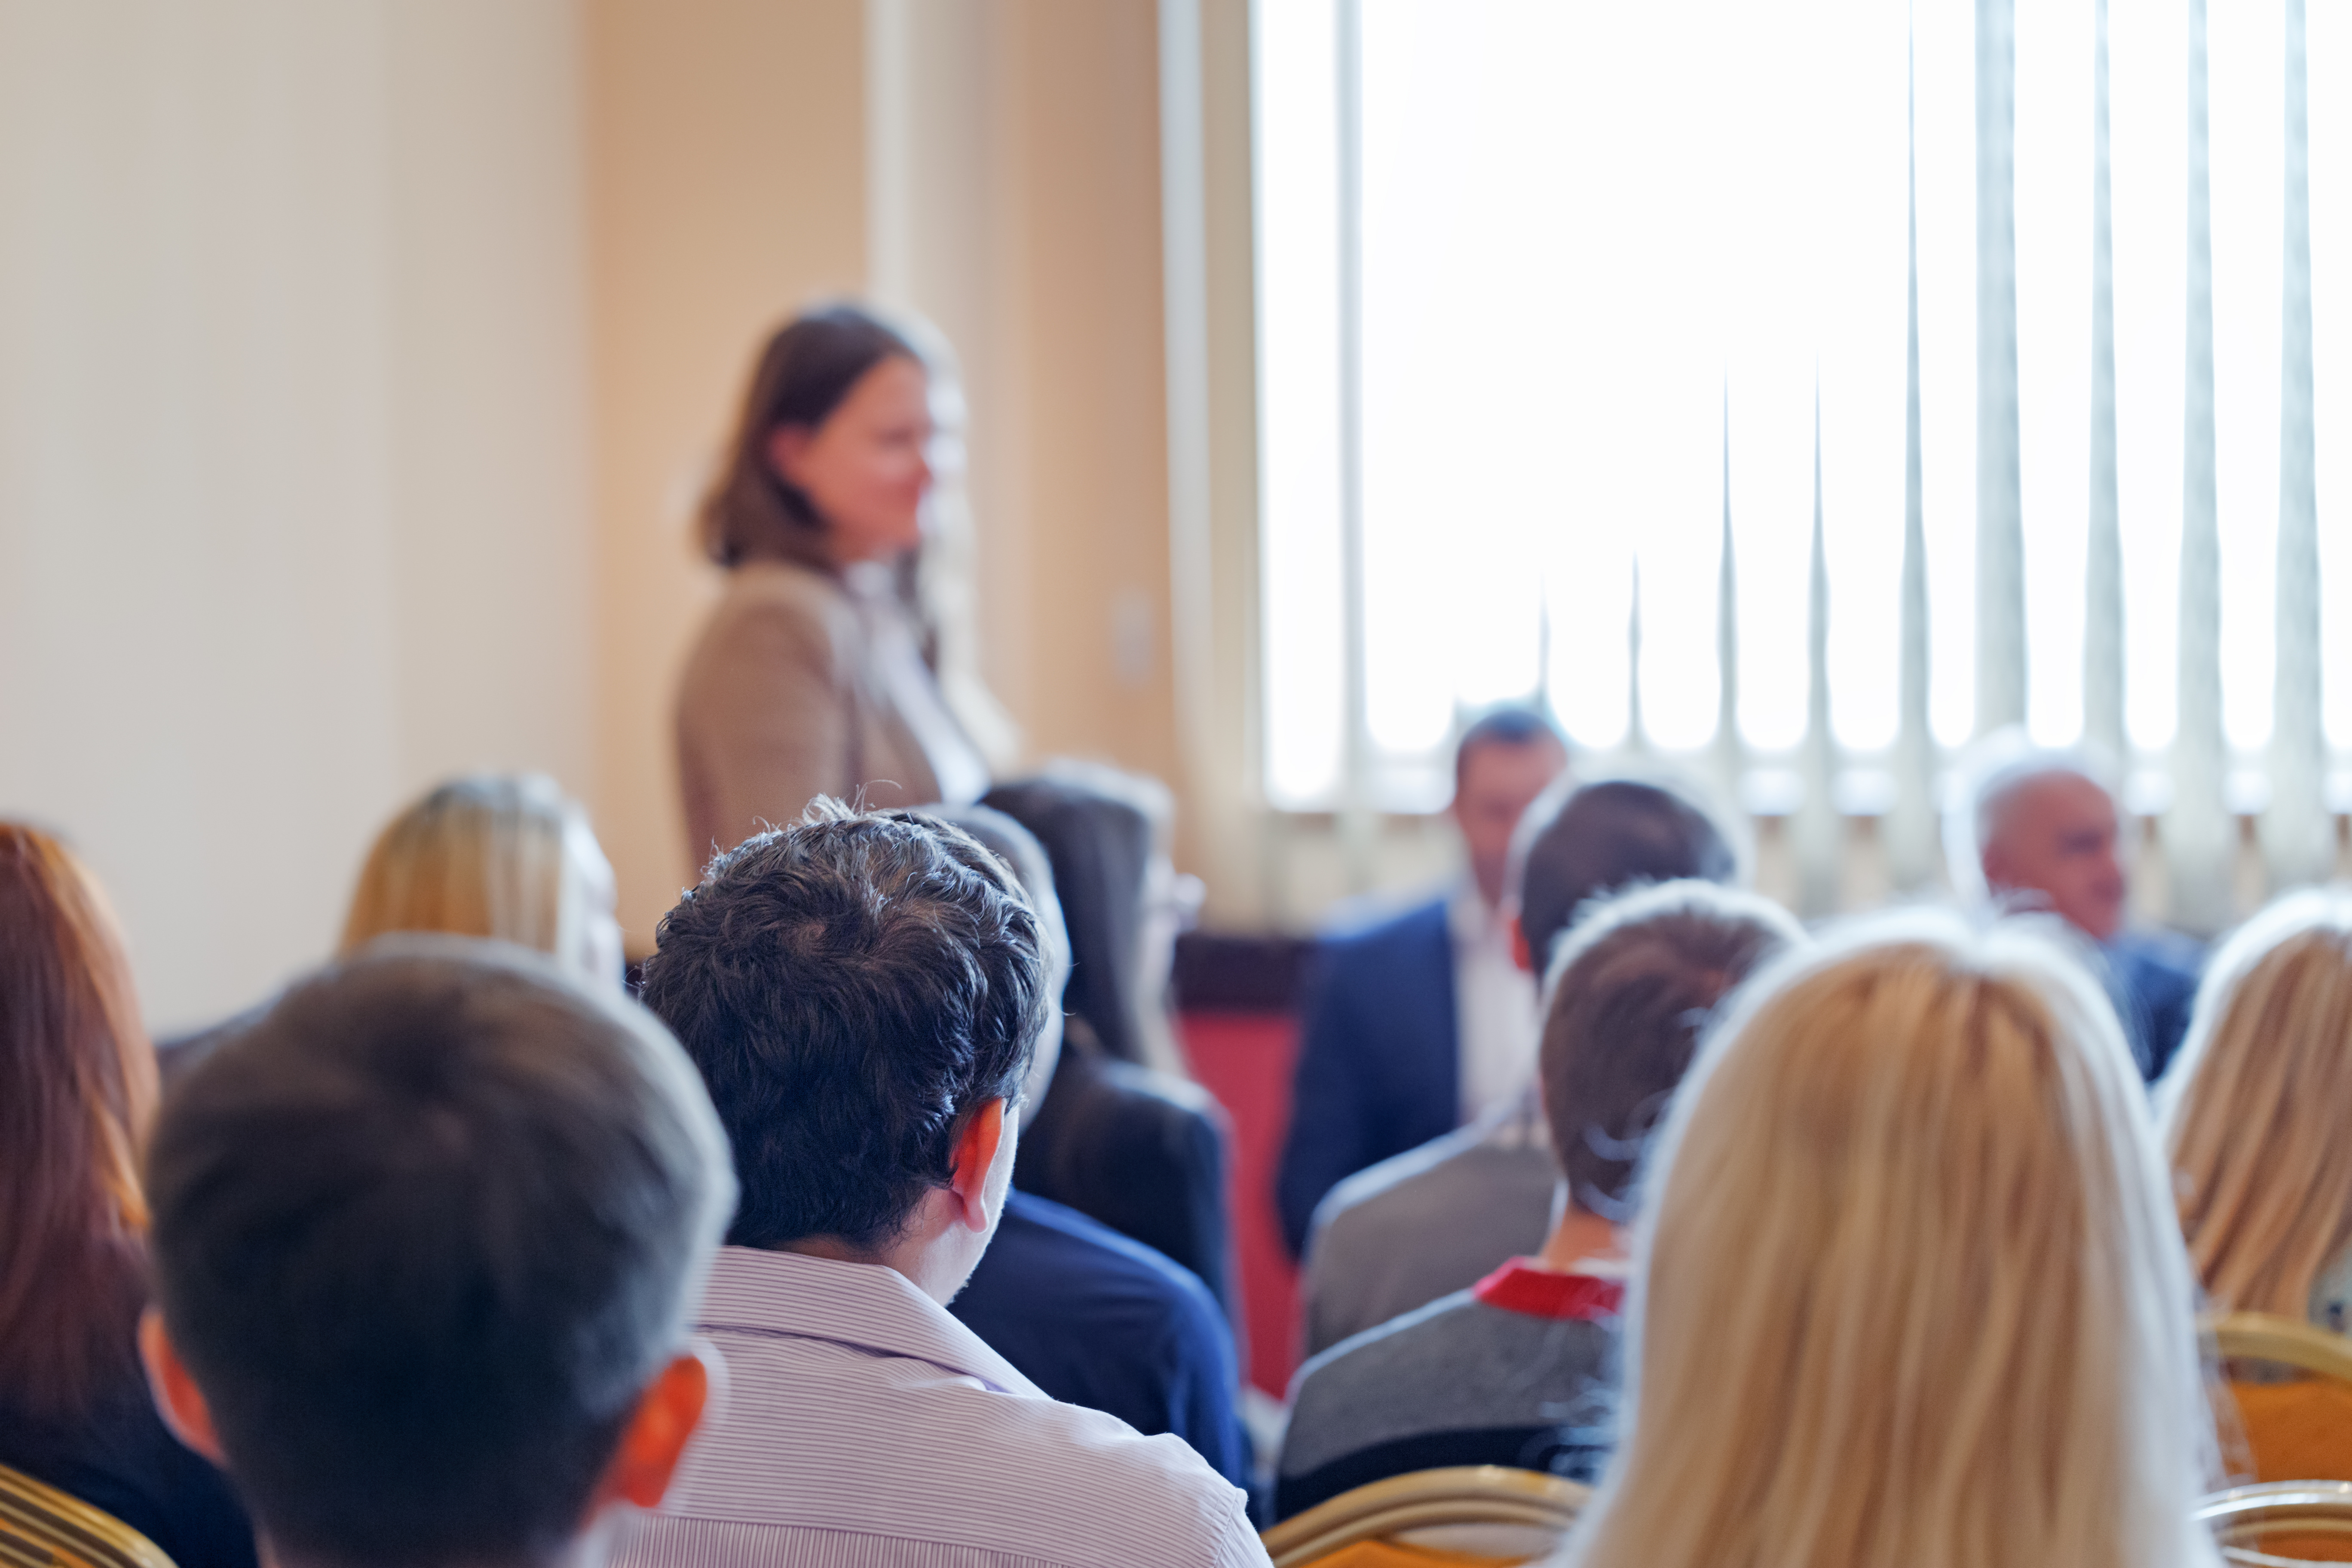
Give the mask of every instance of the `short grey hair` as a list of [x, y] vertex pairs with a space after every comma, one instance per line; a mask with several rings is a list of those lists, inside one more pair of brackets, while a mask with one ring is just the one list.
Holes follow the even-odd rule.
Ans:
[[2074, 775], [2095, 784], [2121, 807], [2116, 769], [2105, 753], [2092, 746], [2046, 747], [2034, 745], [2022, 727], [2013, 726], [1991, 733], [1971, 748], [1957, 769], [1948, 794], [1943, 826], [1948, 869], [1955, 891], [1968, 901], [1981, 901], [1990, 897], [1982, 865], [1984, 851], [1997, 835], [2006, 811], [2025, 786], [2051, 775]]

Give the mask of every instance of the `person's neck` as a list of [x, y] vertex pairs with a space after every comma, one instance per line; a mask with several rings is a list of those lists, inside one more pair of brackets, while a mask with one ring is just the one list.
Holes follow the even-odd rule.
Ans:
[[1570, 1200], [1534, 1259], [1538, 1266], [1551, 1272], [1572, 1272], [1577, 1266], [1592, 1260], [1622, 1261], [1627, 1256], [1622, 1229], [1607, 1220], [1582, 1209]]
[[962, 1286], [961, 1277], [949, 1283], [943, 1276], [951, 1270], [941, 1263], [934, 1247], [920, 1244], [914, 1237], [903, 1237], [882, 1249], [855, 1247], [835, 1236], [814, 1236], [785, 1243], [774, 1249], [828, 1260], [888, 1268], [900, 1274], [923, 1293], [944, 1305]]

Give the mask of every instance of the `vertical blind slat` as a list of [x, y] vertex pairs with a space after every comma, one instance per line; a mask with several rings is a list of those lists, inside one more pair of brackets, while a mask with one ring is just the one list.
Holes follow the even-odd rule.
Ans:
[[2220, 551], [2217, 510], [2207, 14], [2206, 0], [2188, 0], [2187, 139], [2187, 321], [2184, 392], [2184, 447], [2179, 622], [2179, 732], [2172, 751], [2173, 802], [2163, 829], [2173, 912], [2203, 930], [2226, 924], [2231, 905], [2230, 833], [2225, 807], [2226, 758], [2221, 716]]
[[2092, 387], [2084, 668], [2085, 740], [2120, 763], [2129, 758], [2125, 729], [2124, 593], [2117, 462], [2112, 179], [2107, 0], [2096, 0], [2095, 16], [2092, 292]]
[[2319, 578], [2320, 565], [2315, 489], [2305, 0], [2285, 0], [2283, 98], [2284, 175], [2280, 447], [2280, 506], [2275, 602], [2275, 715], [2270, 763], [2271, 801], [2262, 827], [2273, 883], [2288, 884], [2324, 878], [2332, 868], [2335, 844], [2325, 805], [2325, 745], [2321, 701]]
[[2025, 721], [2026, 664], [2018, 379], [2014, 154], [2015, 0], [1976, 0], [1977, 210], [1977, 397], [1978, 514], [1976, 606], [1978, 629], [1977, 732], [1980, 735]]

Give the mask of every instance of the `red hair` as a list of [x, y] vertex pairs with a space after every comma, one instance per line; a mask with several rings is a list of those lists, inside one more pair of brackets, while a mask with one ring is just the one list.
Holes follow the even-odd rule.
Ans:
[[37, 1413], [68, 1414], [85, 1408], [107, 1383], [135, 1371], [132, 1322], [143, 1294], [146, 1209], [138, 1177], [138, 1158], [158, 1097], [156, 1059], [140, 1018], [124, 946], [104, 896], [83, 867], [51, 837], [21, 826], [0, 821], [0, 1397]]

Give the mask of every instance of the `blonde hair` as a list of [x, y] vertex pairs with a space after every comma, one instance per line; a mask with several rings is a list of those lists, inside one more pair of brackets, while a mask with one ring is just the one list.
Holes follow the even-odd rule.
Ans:
[[2159, 1100], [2188, 1250], [2215, 1307], [2305, 1317], [2316, 1275], [2352, 1244], [2352, 891], [2300, 892], [2280, 900], [2242, 929], [2218, 954], [2201, 989], [2184, 1044], [2160, 1090]]
[[578, 861], [569, 836], [587, 833], [585, 815], [550, 778], [530, 774], [475, 774], [445, 783], [394, 819], [376, 839], [363, 865], [339, 949], [345, 956], [379, 935], [394, 931], [431, 931], [503, 940], [551, 954], [579, 968], [586, 966], [587, 920]]
[[1622, 1446], [1564, 1560], [1614, 1568], [1993, 1568], [2063, 1562], [2072, 1568], [2169, 1568], [2219, 1561], [2189, 1514], [2210, 1450], [2187, 1269], [2136, 1071], [2112, 1011], [2090, 979], [2039, 939], [2011, 929], [1977, 934], [1953, 918], [1914, 915], [1874, 921], [1765, 972], [1708, 1040], [1669, 1118], [1637, 1231]]

